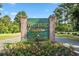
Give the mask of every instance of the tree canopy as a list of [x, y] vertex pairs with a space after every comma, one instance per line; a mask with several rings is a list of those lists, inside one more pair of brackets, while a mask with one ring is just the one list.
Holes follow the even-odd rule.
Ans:
[[54, 12], [59, 20], [58, 21], [60, 20], [67, 21], [67, 22], [72, 24], [73, 28], [73, 31], [79, 31], [79, 16], [78, 18], [79, 12], [79, 4], [77, 3], [72, 3], [74, 4], [70, 3], [64, 3], [60, 4], [58, 8], [56, 8]]
[[23, 17], [27, 17], [26, 13], [23, 11], [19, 11], [21, 12], [18, 12], [14, 19], [14, 21], [12, 21], [10, 17], [7, 15], [4, 16], [0, 18], [0, 33], [15, 33], [20, 32], [20, 17], [25, 16]]

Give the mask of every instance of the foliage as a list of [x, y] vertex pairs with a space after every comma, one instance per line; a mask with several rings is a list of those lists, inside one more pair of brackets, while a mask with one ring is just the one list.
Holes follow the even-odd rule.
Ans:
[[60, 22], [65, 21], [63, 22], [67, 21], [65, 22], [72, 24], [73, 28], [72, 26], [73, 29], [71, 30], [75, 31], [79, 31], [79, 16], [78, 18], [79, 12], [79, 4], [77, 3], [72, 3], [74, 4], [70, 3], [63, 3], [59, 5], [60, 6], [56, 8], [54, 12], [56, 15], [58, 19], [58, 22], [59, 24], [61, 19], [62, 21]]
[[23, 17], [27, 17], [27, 16], [25, 12], [26, 11], [19, 11], [15, 17], [14, 20], [18, 23], [20, 23], [20, 18]]
[[24, 16], [27, 17], [25, 12], [23, 11], [22, 11], [18, 12], [18, 13], [15, 17], [14, 21], [11, 21], [11, 18], [7, 15], [4, 16], [0, 18], [0, 34], [3, 33], [16, 33], [20, 32], [20, 21], [19, 23], [20, 19], [20, 16]]
[[0, 33], [10, 33], [10, 29], [9, 29], [11, 24], [11, 20], [9, 16], [5, 15], [7, 16], [2, 17], [0, 21]]
[[19, 11], [15, 17], [14, 20], [14, 25], [16, 26], [13, 26], [17, 28], [17, 31], [15, 32], [20, 32], [20, 18], [23, 17], [27, 17], [26, 13], [24, 12], [26, 11]]
[[56, 31], [60, 31], [67, 32], [72, 31], [72, 27], [71, 24], [59, 24], [58, 26], [57, 24]]
[[47, 41], [48, 42], [41, 42], [38, 44], [35, 43], [37, 42], [23, 42], [25, 43], [22, 42], [10, 44], [7, 44], [5, 48], [4, 53], [0, 54], [2, 55], [15, 56], [64, 56], [77, 55], [77, 54], [73, 52], [75, 50], [71, 47], [65, 47], [63, 44], [59, 43], [51, 44], [51, 43]]

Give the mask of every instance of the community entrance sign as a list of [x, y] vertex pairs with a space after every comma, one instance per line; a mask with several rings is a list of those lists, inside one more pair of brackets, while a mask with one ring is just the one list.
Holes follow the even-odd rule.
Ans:
[[[50, 15], [48, 19], [49, 19], [49, 29], [48, 27], [49, 31], [49, 39], [52, 41], [50, 42], [55, 42], [55, 32], [56, 20], [56, 16], [54, 15]], [[25, 17], [20, 17], [21, 29], [21, 37], [22, 41], [23, 39], [27, 39], [27, 18]]]

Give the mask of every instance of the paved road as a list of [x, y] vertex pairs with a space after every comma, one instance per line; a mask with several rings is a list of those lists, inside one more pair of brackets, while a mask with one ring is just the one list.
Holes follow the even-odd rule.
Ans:
[[13, 43], [20, 42], [21, 41], [21, 37], [19, 36], [16, 37], [7, 39], [1, 40], [0, 41], [0, 52], [3, 48], [5, 43]]
[[79, 52], [79, 41], [70, 40], [66, 38], [56, 38], [56, 41], [59, 42], [63, 42], [65, 46], [66, 44], [68, 46], [72, 45], [75, 49], [75, 50]]

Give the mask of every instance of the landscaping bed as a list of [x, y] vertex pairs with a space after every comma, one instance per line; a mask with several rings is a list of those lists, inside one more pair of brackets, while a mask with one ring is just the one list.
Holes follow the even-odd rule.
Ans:
[[4, 55], [11, 56], [76, 56], [77, 55], [74, 51], [74, 49], [70, 46], [71, 47], [66, 47], [62, 44], [64, 43], [55, 43], [53, 44], [48, 41], [37, 42], [33, 42], [29, 41], [30, 42], [24, 42], [14, 43], [6, 44], [5, 49], [4, 47], [3, 53], [0, 54], [1, 55], [6, 56]]

